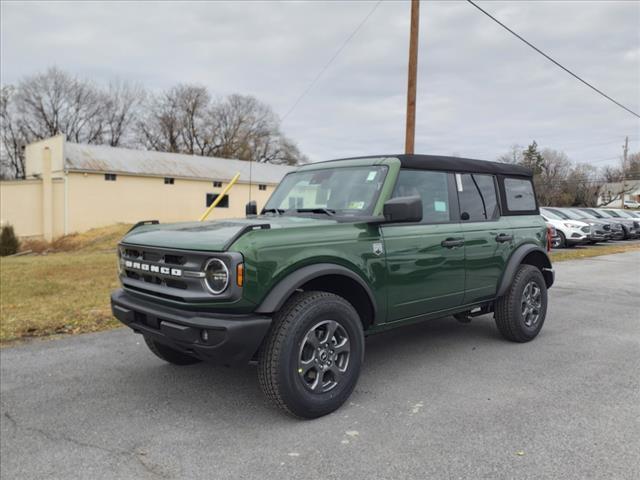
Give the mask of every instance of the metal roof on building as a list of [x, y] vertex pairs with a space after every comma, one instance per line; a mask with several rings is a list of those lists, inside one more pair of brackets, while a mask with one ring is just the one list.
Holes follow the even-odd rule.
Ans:
[[66, 142], [64, 146], [65, 170], [72, 171], [128, 174], [133, 175], [200, 179], [226, 181], [231, 180], [236, 173], [240, 173], [239, 182], [249, 183], [250, 168], [253, 183], [278, 184], [285, 174], [295, 169], [295, 167], [222, 158], [120, 148], [101, 145], [91, 145]]

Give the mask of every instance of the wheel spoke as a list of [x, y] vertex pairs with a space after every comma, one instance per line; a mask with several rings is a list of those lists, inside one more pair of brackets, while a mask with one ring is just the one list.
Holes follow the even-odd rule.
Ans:
[[330, 342], [334, 336], [337, 328], [338, 326], [337, 322], [333, 321], [329, 321], [327, 324], [327, 334], [324, 340], [326, 342]]
[[332, 372], [334, 379], [335, 382], [338, 383], [346, 371], [346, 369], [343, 370], [338, 367], [334, 362], [329, 368], [329, 371]]
[[315, 368], [316, 377], [311, 385], [309, 385], [310, 389], [314, 391], [322, 390], [324, 371], [318, 368]]
[[350, 346], [348, 338], [345, 337], [340, 343], [333, 347], [333, 350], [336, 355], [346, 352], [350, 352]]
[[305, 339], [305, 342], [312, 346], [312, 347], [317, 348], [320, 344], [321, 343], [319, 339], [315, 330], [309, 331]]
[[301, 375], [305, 376], [313, 367], [314, 369], [316, 365], [314, 361], [315, 359], [315, 353], [310, 360], [304, 361], [301, 360], [300, 363], [298, 371]]

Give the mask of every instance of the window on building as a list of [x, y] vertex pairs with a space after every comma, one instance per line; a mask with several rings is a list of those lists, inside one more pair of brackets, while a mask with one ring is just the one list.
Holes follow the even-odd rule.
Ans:
[[213, 183], [213, 187], [215, 188], [219, 188], [222, 187], [222, 182], [220, 181], [214, 181]]
[[259, 190], [264, 191], [266, 191], [267, 190], [267, 186], [263, 184], [259, 184]]
[[498, 218], [499, 214], [499, 210], [494, 178], [492, 175], [466, 174], [456, 174], [456, 181], [460, 206], [460, 212], [462, 216], [465, 212], [470, 217], [465, 221], [480, 221]]
[[173, 185], [175, 179], [170, 177], [165, 177], [164, 180], [164, 184]]
[[421, 196], [423, 208], [423, 216], [422, 223], [441, 223], [450, 221], [449, 197], [448, 188], [448, 174], [445, 172], [439, 172], [416, 170], [403, 170], [400, 171], [396, 185], [393, 193], [393, 197]]
[[105, 176], [105, 181], [116, 181], [117, 176], [116, 174], [106, 173]]
[[506, 197], [507, 208], [511, 211], [536, 211], [536, 200], [531, 181], [527, 179], [505, 178], [504, 181], [504, 186]]
[[[213, 193], [207, 193], [206, 196], [206, 207], [209, 207], [219, 196], [219, 194]], [[228, 208], [229, 206], [229, 200], [228, 195], [225, 195], [215, 208]]]

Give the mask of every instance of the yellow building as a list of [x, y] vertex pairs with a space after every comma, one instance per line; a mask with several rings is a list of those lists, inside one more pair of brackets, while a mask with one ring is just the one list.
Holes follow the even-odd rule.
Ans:
[[237, 173], [241, 174], [239, 180], [211, 214], [208, 219], [243, 217], [245, 205], [250, 199], [256, 201], [260, 210], [280, 180], [293, 167], [236, 160], [70, 143], [61, 135], [27, 145], [26, 150], [26, 180], [0, 181], [0, 223], [13, 225], [17, 235], [21, 237], [40, 237], [50, 240], [61, 235], [122, 222], [127, 223], [155, 219], [165, 222], [197, 220], [233, 177]]

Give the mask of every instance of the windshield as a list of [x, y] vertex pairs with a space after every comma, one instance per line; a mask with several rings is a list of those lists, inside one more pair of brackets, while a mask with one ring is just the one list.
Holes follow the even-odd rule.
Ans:
[[614, 217], [605, 211], [603, 210], [598, 210], [597, 212], [601, 217], [606, 218], [612, 218]]
[[570, 219], [579, 220], [583, 219], [584, 217], [584, 215], [580, 215], [570, 209], [563, 209], [562, 212], [563, 213], [567, 215]]
[[605, 210], [604, 212], [612, 217], [619, 218], [621, 218], [621, 216], [617, 213], [615, 211], [609, 210]]
[[279, 214], [314, 213], [329, 215], [352, 216], [364, 216], [371, 215], [388, 171], [386, 166], [364, 166], [360, 167], [344, 167], [296, 172], [286, 175], [263, 209], [265, 213], [271, 212]]
[[584, 215], [583, 216], [583, 218], [597, 219], [599, 217], [597, 217], [588, 211], [587, 210], [575, 209], [576, 213]]
[[615, 218], [619, 216], [613, 214], [608, 210], [598, 210], [604, 217]]
[[544, 208], [540, 208], [540, 211], [543, 216], [549, 219], [559, 220], [563, 219], [549, 210]]
[[580, 209], [587, 212], [599, 219], [606, 218], [605, 216], [596, 211], [592, 209]]
[[545, 208], [545, 211], [550, 212], [560, 219], [564, 219], [566, 220], [571, 218], [565, 213], [559, 210], [555, 209]]

